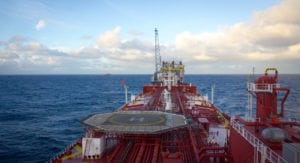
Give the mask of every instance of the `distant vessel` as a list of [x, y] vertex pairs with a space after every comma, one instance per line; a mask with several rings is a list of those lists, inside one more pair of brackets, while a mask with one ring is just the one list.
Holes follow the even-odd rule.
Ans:
[[103, 75], [105, 76], [111, 76], [111, 74], [110, 73], [106, 73], [106, 74]]
[[[99, 114], [93, 114], [86, 117], [81, 122], [85, 127], [86, 132], [85, 136], [80, 138], [63, 152], [51, 160], [51, 162], [87, 162], [91, 163], [102, 162], [161, 162], [165, 163], [198, 162], [233, 162], [237, 163], [244, 162], [274, 162], [278, 163], [285, 162], [300, 162], [300, 126], [299, 122], [284, 121], [284, 103], [289, 93], [289, 89], [279, 87], [277, 70], [273, 68], [266, 69], [265, 75], [259, 78], [253, 83], [248, 83], [249, 103], [249, 115], [246, 119], [239, 117], [231, 118], [213, 105], [213, 98], [209, 101], [207, 96], [199, 94], [196, 86], [184, 82], [184, 66], [182, 62], [161, 62], [158, 39], [158, 32], [155, 28], [155, 71], [152, 83], [143, 86], [143, 91], [114, 112]], [[252, 118], [252, 96], [256, 97], [256, 117]], [[277, 110], [277, 98], [280, 91], [285, 93], [279, 108]], [[276, 71], [274, 76], [269, 75], [268, 71]], [[127, 90], [125, 82], [123, 87]]]

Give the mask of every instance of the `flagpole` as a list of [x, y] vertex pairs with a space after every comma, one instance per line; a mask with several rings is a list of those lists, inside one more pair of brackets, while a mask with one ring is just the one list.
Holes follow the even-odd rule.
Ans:
[[124, 87], [125, 91], [125, 103], [129, 102], [128, 101], [128, 96], [127, 98], [128, 90], [128, 86], [126, 84], [125, 80], [122, 80], [121, 83]]
[[129, 102], [128, 101], [127, 95], [128, 89], [127, 85], [125, 84], [124, 83], [125, 95], [125, 103]]

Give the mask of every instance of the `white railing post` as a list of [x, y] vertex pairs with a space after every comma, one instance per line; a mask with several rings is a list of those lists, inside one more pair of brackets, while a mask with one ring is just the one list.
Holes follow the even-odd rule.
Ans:
[[262, 149], [261, 154], [261, 161], [262, 163], [265, 162], [266, 158], [266, 148], [263, 144], [261, 148]]

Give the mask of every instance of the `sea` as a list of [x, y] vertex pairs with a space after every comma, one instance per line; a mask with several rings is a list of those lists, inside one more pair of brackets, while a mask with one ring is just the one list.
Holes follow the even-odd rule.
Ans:
[[[125, 81], [128, 87], [128, 95], [138, 95], [142, 90], [142, 86], [151, 82], [151, 75], [0, 75], [0, 162], [19, 162], [24, 163], [43, 162], [47, 162], [84, 134], [84, 128], [80, 121], [89, 115], [95, 113], [100, 113], [111, 112], [122, 106], [125, 102], [125, 95], [124, 88], [122, 84]], [[248, 101], [247, 86], [247, 81], [256, 79], [258, 75], [251, 77], [247, 75], [185, 75], [185, 82], [196, 85], [199, 93], [207, 96], [211, 101], [211, 88], [214, 87], [214, 105], [224, 112], [231, 116], [245, 116], [247, 112]], [[290, 88], [290, 94], [285, 105], [287, 118], [300, 118], [300, 75], [279, 75], [279, 82], [282, 87]], [[279, 98], [284, 96], [280, 93]], [[253, 113], [255, 115], [255, 107]]]

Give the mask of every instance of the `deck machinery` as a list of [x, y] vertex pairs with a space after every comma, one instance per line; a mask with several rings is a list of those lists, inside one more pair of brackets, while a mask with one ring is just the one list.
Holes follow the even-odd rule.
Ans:
[[[257, 105], [256, 118], [245, 120], [241, 117], [231, 118], [213, 105], [206, 96], [199, 94], [195, 85], [184, 83], [184, 65], [180, 62], [160, 62], [160, 56], [156, 56], [156, 67], [152, 84], [144, 85], [142, 92], [114, 112], [90, 115], [81, 121], [86, 131], [85, 136], [80, 138], [63, 152], [51, 160], [51, 162], [65, 163], [80, 162], [94, 163], [99, 162], [148, 162], [176, 163], [209, 162], [279, 162], [299, 162], [299, 144], [299, 123], [295, 122], [284, 121], [284, 102], [289, 92], [288, 88], [280, 88], [277, 82], [277, 69], [274, 76], [268, 75], [268, 71], [276, 69], [267, 69], [266, 74], [254, 83], [248, 85], [248, 92], [257, 98]], [[279, 92], [285, 92], [281, 108], [277, 112], [277, 100]], [[156, 37], [158, 37], [157, 29], [155, 31]]]

